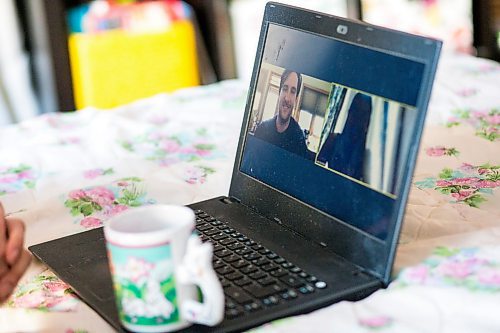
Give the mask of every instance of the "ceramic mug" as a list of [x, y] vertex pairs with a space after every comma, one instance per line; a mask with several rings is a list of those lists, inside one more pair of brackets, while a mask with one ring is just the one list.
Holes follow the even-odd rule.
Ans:
[[[138, 332], [163, 332], [181, 329], [195, 323], [213, 326], [222, 321], [224, 313], [224, 296], [222, 288], [212, 266], [212, 246], [208, 243], [201, 243], [200, 239], [194, 234], [195, 218], [193, 211], [187, 207], [168, 205], [153, 205], [132, 209], [114, 217], [107, 221], [104, 228], [110, 267], [120, 321], [126, 329]], [[203, 302], [198, 301], [200, 292]]]

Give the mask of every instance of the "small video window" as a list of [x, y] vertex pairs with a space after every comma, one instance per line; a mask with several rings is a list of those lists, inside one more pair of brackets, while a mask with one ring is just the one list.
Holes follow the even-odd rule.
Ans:
[[413, 133], [404, 129], [411, 129], [416, 117], [416, 109], [412, 107], [340, 85], [334, 84], [329, 99], [320, 137], [315, 164], [360, 182], [371, 188], [393, 196], [398, 190], [398, 182]]

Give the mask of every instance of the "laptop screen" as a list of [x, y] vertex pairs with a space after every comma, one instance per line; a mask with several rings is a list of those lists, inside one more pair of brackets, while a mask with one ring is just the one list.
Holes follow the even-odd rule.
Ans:
[[389, 224], [397, 207], [396, 202], [403, 185], [403, 174], [406, 167], [418, 113], [416, 106], [425, 67], [423, 63], [398, 55], [274, 24], [269, 24], [251, 106], [251, 113], [240, 167], [240, 171], [256, 180], [305, 203], [347, 224], [382, 240], [387, 237]]

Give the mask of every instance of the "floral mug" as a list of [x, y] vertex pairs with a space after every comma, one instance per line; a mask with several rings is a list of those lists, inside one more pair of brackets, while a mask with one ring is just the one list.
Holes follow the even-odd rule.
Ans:
[[[153, 205], [140, 207], [123, 212], [107, 221], [104, 230], [107, 245], [108, 257], [114, 288], [119, 317], [122, 324], [126, 329], [137, 332], [166, 332], [184, 328], [194, 323], [212, 326], [218, 324], [224, 317], [224, 294], [219, 281], [212, 267], [212, 246], [208, 243], [202, 244], [200, 240], [194, 233], [194, 213], [189, 208], [169, 205]], [[198, 302], [200, 290], [203, 302]]]

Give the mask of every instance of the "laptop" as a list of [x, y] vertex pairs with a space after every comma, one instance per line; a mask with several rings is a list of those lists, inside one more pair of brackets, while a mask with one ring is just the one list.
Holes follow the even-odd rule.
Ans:
[[[193, 326], [185, 331], [208, 332], [242, 331], [275, 319], [308, 312], [342, 300], [358, 300], [386, 286], [389, 282], [425, 116], [441, 46], [439, 41], [281, 4], [270, 2], [266, 7], [228, 196], [220, 197], [189, 205], [195, 212], [198, 232], [202, 240], [214, 243], [214, 265], [226, 295], [225, 320], [217, 327]], [[95, 229], [30, 247], [33, 254], [46, 264], [88, 304], [118, 330], [123, 331], [119, 324], [108, 266], [102, 229]]]

